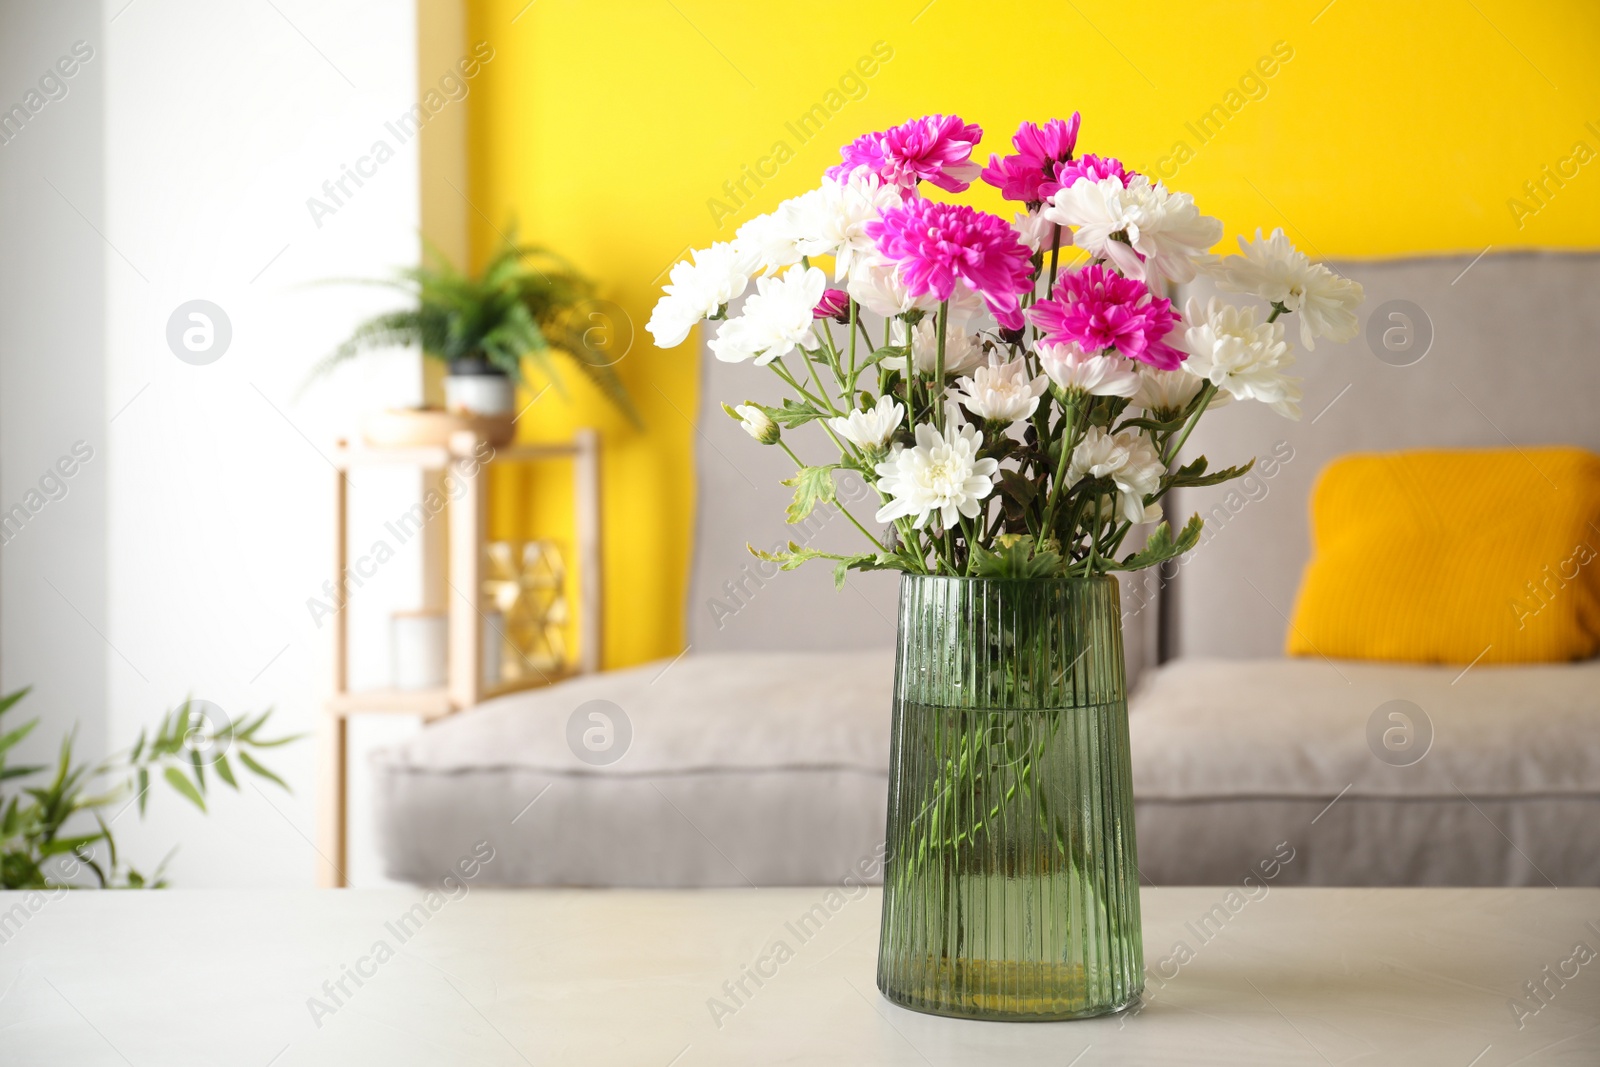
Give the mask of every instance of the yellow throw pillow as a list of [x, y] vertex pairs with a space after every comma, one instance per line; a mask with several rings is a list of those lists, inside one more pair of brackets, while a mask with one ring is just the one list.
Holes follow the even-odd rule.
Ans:
[[1552, 662], [1589, 658], [1600, 648], [1600, 456], [1571, 446], [1516, 449], [1419, 451], [1342, 456], [1320, 474], [1311, 499], [1312, 557], [1304, 573], [1285, 647], [1289, 655], [1451, 664]]

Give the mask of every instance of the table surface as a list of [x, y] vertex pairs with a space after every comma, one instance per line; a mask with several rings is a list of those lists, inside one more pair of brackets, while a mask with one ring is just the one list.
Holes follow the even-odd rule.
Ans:
[[[1272, 889], [1255, 901], [1219, 888], [1155, 888], [1142, 891], [1149, 981], [1143, 1002], [1123, 1015], [1075, 1022], [1006, 1024], [927, 1017], [889, 1004], [873, 985], [881, 893], [863, 888], [678, 891], [501, 891], [452, 886], [453, 892], [364, 891], [0, 894], [0, 1062], [8, 1065], [271, 1065], [547, 1064], [644, 1067], [791, 1064], [989, 1064], [1094, 1067], [1101, 1064], [1441, 1065], [1600, 1064], [1600, 957], [1600, 890]], [[1524, 983], [1543, 981], [1542, 1001]]]

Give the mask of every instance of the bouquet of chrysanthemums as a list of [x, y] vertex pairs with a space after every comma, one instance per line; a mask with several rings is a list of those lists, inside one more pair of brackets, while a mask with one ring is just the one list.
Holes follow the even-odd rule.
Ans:
[[[1222, 222], [1201, 214], [1191, 199], [1109, 157], [1076, 153], [1080, 117], [1020, 127], [1011, 154], [973, 162], [982, 129], [955, 116], [932, 115], [856, 139], [818, 187], [741, 226], [732, 243], [716, 243], [676, 266], [647, 327], [661, 348], [677, 346], [702, 319], [719, 323], [708, 344], [717, 359], [768, 367], [793, 393], [779, 405], [723, 405], [758, 442], [783, 448], [797, 464], [789, 522], [800, 522], [824, 501], [840, 509], [867, 538], [872, 550], [843, 555], [800, 546], [762, 556], [789, 569], [815, 557], [833, 560], [840, 583], [849, 569], [896, 569], [914, 573], [992, 577], [1084, 576], [1151, 566], [1193, 547], [1202, 528], [1196, 515], [1176, 535], [1162, 519], [1162, 498], [1172, 488], [1214, 484], [1242, 476], [1250, 464], [1211, 471], [1203, 456], [1177, 466], [1177, 456], [1203, 414], [1231, 399], [1257, 401], [1298, 419], [1300, 395], [1286, 323], [1295, 322], [1301, 344], [1353, 338], [1361, 288], [1295, 250], [1281, 230], [1240, 243], [1243, 254], [1219, 258], [1208, 251], [1222, 238]], [[1026, 208], [1012, 220], [924, 195], [928, 187], [959, 194], [980, 178]], [[857, 471], [881, 499], [872, 530], [837, 498], [835, 474]], [[1180, 315], [1167, 291], [1202, 274], [1254, 303], [1190, 300]], [[785, 434], [811, 424], [832, 445], [829, 462], [802, 458]], [[1131, 530], [1152, 523], [1137, 551], [1123, 549]]]

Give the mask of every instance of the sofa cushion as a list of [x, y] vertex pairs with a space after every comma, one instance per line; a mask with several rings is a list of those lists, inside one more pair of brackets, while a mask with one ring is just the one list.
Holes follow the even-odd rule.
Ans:
[[1459, 664], [1554, 662], [1587, 659], [1600, 651], [1600, 569], [1589, 565], [1597, 557], [1595, 521], [1600, 521], [1600, 456], [1576, 447], [1428, 450], [1344, 456], [1329, 464], [1319, 477], [1312, 498], [1313, 555], [1305, 570], [1285, 644], [1290, 655]]
[[[484, 874], [502, 885], [714, 886], [812, 884], [876, 877], [885, 817], [893, 658], [891, 652], [809, 654], [759, 653], [695, 655], [577, 679], [492, 700], [373, 755], [380, 846], [389, 876], [415, 881], [435, 876], [478, 840], [489, 840], [500, 857]], [[588, 717], [594, 710], [606, 716], [621, 757], [606, 763], [610, 750], [581, 759], [584, 731], [609, 725]]]
[[1157, 884], [1233, 881], [1285, 841], [1299, 856], [1286, 867], [1288, 882], [1306, 884], [1600, 885], [1600, 661], [1556, 665], [1443, 667], [1314, 660], [1193, 660], [1171, 662], [1148, 676], [1131, 701], [1130, 721], [1141, 868]]

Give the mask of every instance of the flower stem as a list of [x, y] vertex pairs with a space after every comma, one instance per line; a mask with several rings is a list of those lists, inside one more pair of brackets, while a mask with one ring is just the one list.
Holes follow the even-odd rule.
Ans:
[[1057, 223], [1053, 228], [1053, 233], [1050, 263], [1046, 293], [1046, 298], [1050, 297], [1056, 280], [1057, 274], [1061, 235], [1061, 226]]
[[1217, 390], [1215, 386], [1208, 381], [1202, 391], [1200, 403], [1181, 434], [1172, 446], [1164, 459], [1164, 463], [1169, 466], [1177, 457]]
[[797, 391], [803, 398], [835, 415], [840, 414], [830, 401], [824, 398], [820, 398], [807, 390], [796, 380], [783, 363], [781, 357], [768, 364], [780, 378]]
[[[942, 433], [944, 429], [943, 385], [945, 374], [945, 361], [949, 308], [949, 301], [941, 301], [938, 314], [936, 356], [934, 381], [930, 389], [930, 404], [933, 408], [933, 420], [935, 425]], [[908, 367], [912, 362], [912, 357], [908, 355]]]
[[1044, 513], [1044, 520], [1039, 536], [1043, 538], [1049, 537], [1053, 528], [1052, 523], [1073, 445], [1076, 409], [1075, 397], [1070, 394], [1064, 405], [1064, 416], [1062, 425], [1061, 446], [1055, 475]]
[[[887, 554], [888, 550], [873, 534], [869, 532], [837, 498], [837, 493], [832, 503], [880, 552]], [[780, 438], [777, 443], [798, 467], [804, 469], [807, 465], [796, 454], [785, 441]]]

